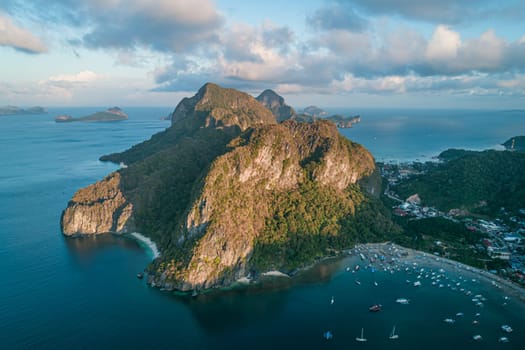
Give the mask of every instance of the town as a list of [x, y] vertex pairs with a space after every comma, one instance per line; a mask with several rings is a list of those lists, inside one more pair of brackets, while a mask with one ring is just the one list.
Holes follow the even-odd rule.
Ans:
[[[525, 286], [525, 208], [519, 209], [517, 213], [509, 213], [505, 208], [501, 208], [498, 217], [482, 217], [457, 208], [446, 211], [430, 206], [425, 206], [417, 192], [406, 198], [401, 198], [393, 189], [398, 184], [415, 176], [422, 175], [430, 168], [436, 166], [436, 162], [428, 162], [424, 164], [417, 163], [378, 163], [381, 175], [386, 184], [384, 195], [393, 203], [392, 212], [395, 217], [404, 218], [411, 220], [419, 220], [439, 217], [457, 223], [461, 223], [468, 231], [478, 235], [478, 242], [467, 247], [473, 251], [486, 253], [488, 261], [500, 262], [500, 269], [489, 269], [490, 272], [519, 283]], [[436, 249], [431, 253], [438, 255], [450, 256], [446, 242], [437, 240], [433, 242]]]

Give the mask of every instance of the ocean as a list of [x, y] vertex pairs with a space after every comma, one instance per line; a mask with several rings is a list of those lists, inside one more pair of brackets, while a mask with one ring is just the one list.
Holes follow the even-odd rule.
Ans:
[[[525, 306], [502, 289], [446, 266], [448, 285], [461, 281], [462, 287], [486, 298], [483, 309], [474, 305], [472, 298], [454, 287], [437, 288], [424, 275], [421, 288], [405, 282], [417, 278], [415, 270], [390, 272], [362, 267], [356, 274], [346, 270], [362, 263], [356, 255], [337, 262], [328, 261], [292, 280], [270, 280], [259, 286], [190, 298], [177, 296], [151, 288], [135, 277], [152, 259], [152, 253], [131, 237], [107, 236], [72, 239], [61, 236], [59, 221], [61, 213], [76, 190], [98, 180], [117, 169], [116, 165], [97, 161], [100, 155], [124, 150], [169, 126], [169, 121], [159, 120], [173, 108], [124, 108], [130, 120], [111, 123], [54, 123], [53, 117], [60, 114], [85, 115], [103, 108], [50, 108], [47, 115], [0, 116], [0, 264], [3, 276], [0, 291], [0, 349], [163, 349], [167, 348], [196, 349], [275, 348], [338, 349], [360, 347], [371, 349], [440, 349], [444, 347], [468, 349], [522, 348], [525, 341]], [[495, 148], [510, 137], [525, 134], [525, 111], [467, 111], [381, 110], [338, 111], [362, 115], [362, 122], [349, 129], [340, 130], [344, 135], [370, 149], [376, 159], [385, 161], [428, 160], [449, 147], [475, 149]], [[383, 311], [370, 313], [367, 307], [376, 303], [383, 304]], [[394, 324], [399, 335], [397, 340], [387, 339]], [[402, 296], [411, 300], [410, 305], [400, 305], [394, 301]], [[499, 329], [502, 324], [509, 324], [515, 330], [508, 334]], [[362, 327], [368, 343], [356, 343]], [[323, 338], [323, 333], [329, 330], [335, 335], [329, 342]], [[478, 342], [471, 340], [474, 334], [481, 334], [484, 340]], [[498, 337], [508, 336], [510, 343], [498, 343]], [[442, 321], [449, 317], [457, 319], [453, 325]], [[479, 311], [479, 325], [471, 325]], [[422, 260], [417, 267], [429, 269]]]

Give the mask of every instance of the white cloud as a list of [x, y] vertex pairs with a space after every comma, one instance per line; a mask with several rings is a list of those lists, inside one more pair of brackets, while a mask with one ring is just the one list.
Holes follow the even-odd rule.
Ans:
[[48, 77], [49, 82], [56, 82], [77, 83], [84, 83], [91, 82], [102, 79], [106, 76], [102, 75], [87, 70], [74, 74], [62, 74]]
[[13, 23], [10, 17], [1, 12], [0, 13], [0, 46], [7, 46], [12, 47], [15, 49], [29, 53], [42, 53], [47, 52], [47, 48], [40, 39], [27, 30], [18, 26]]
[[461, 39], [459, 33], [454, 31], [443, 25], [438, 25], [434, 31], [432, 37], [428, 43], [425, 54], [426, 58], [430, 61], [446, 62], [454, 59], [457, 57], [458, 51], [461, 45]]

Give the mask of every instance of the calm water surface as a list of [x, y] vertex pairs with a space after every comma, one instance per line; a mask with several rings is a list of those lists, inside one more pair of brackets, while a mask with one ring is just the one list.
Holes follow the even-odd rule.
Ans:
[[[260, 287], [188, 299], [176, 297], [148, 287], [134, 276], [152, 259], [135, 241], [124, 237], [106, 236], [97, 238], [67, 239], [60, 234], [59, 216], [76, 190], [101, 178], [116, 169], [115, 165], [99, 162], [100, 155], [123, 150], [169, 126], [169, 121], [158, 120], [172, 108], [125, 108], [130, 120], [113, 123], [54, 123], [53, 116], [65, 113], [80, 117], [101, 108], [84, 109], [52, 109], [45, 115], [0, 117], [0, 264], [3, 276], [0, 292], [0, 349], [40, 349], [189, 348], [193, 349], [270, 348], [319, 348], [336, 349], [363, 347], [374, 349], [441, 349], [445, 347], [469, 349], [521, 348], [525, 341], [524, 305], [512, 299], [502, 307], [503, 291], [485, 283], [466, 282], [474, 294], [481, 293], [487, 298], [484, 308], [480, 311], [465, 294], [448, 288], [440, 289], [425, 282], [419, 289], [406, 283], [407, 272], [390, 273], [362, 268], [357, 274], [345, 271], [347, 266], [355, 266], [357, 258], [321, 265], [293, 283], [270, 282]], [[361, 124], [341, 132], [369, 148], [378, 159], [407, 159], [432, 156], [450, 146], [476, 149], [494, 146], [517, 134], [523, 134], [523, 112], [453, 112], [375, 111], [359, 111], [363, 118]], [[516, 330], [509, 335], [511, 343], [501, 344], [496, 341], [503, 334], [499, 327], [506, 322]], [[466, 314], [453, 325], [444, 324], [443, 318], [454, 316], [458, 311]], [[383, 311], [371, 314], [367, 308], [374, 303], [383, 303]], [[364, 327], [367, 344], [357, 344], [354, 339]], [[390, 342], [388, 335], [394, 324], [401, 338]], [[325, 330], [333, 331], [334, 339], [328, 343], [321, 337]], [[475, 311], [481, 313], [480, 325], [475, 327], [471, 324]], [[411, 298], [411, 304], [403, 306], [394, 302], [399, 297]], [[477, 344], [470, 339], [479, 332], [485, 340]], [[449, 271], [450, 279], [457, 278], [457, 272]]]

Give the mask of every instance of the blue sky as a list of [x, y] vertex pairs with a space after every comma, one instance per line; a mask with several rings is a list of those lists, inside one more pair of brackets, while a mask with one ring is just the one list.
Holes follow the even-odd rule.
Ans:
[[255, 95], [267, 88], [277, 90], [293, 107], [314, 104], [327, 107], [525, 108], [525, 2], [520, 0], [495, 1], [491, 0], [312, 0], [308, 1], [174, 0], [3, 0], [0, 4], [0, 105], [89, 106], [175, 106], [182, 97], [191, 95], [207, 81], [243, 90]]

